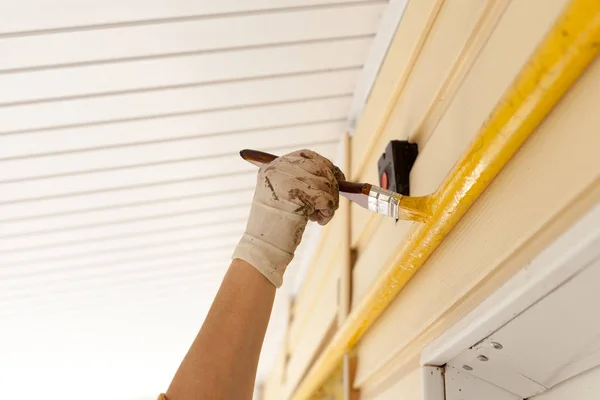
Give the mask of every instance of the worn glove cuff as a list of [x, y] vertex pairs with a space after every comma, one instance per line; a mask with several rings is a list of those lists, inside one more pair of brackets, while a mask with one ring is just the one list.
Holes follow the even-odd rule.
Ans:
[[283, 280], [283, 275], [287, 266], [292, 260], [294, 255], [281, 250], [263, 241], [248, 234], [244, 234], [233, 254], [234, 259], [240, 259], [246, 261], [260, 272], [277, 288], [281, 287]]
[[293, 259], [295, 250], [301, 239], [307, 221], [307, 217], [274, 208], [261, 203], [254, 202], [252, 208], [246, 230], [233, 254], [233, 258], [241, 259], [249, 263], [266, 277], [272, 284], [278, 288], [282, 285], [283, 275], [287, 266]]

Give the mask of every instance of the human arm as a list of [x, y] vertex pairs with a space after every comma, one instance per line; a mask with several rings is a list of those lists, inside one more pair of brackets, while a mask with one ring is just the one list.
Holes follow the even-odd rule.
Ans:
[[166, 394], [169, 400], [206, 399], [251, 399], [258, 360], [274, 299], [276, 287], [248, 263], [239, 259], [233, 259], [211, 308], [201, 329], [180, 366]]
[[338, 206], [338, 191], [337, 180], [343, 178], [343, 174], [327, 160], [312, 152], [304, 150], [284, 156], [261, 168], [258, 175], [257, 186], [246, 231], [235, 251], [232, 262], [205, 321], [200, 331], [179, 368], [166, 394], [168, 400], [231, 399], [251, 399], [259, 356], [271, 311], [276, 287], [281, 285], [285, 269], [292, 259], [309, 219], [324, 225], [332, 218]]

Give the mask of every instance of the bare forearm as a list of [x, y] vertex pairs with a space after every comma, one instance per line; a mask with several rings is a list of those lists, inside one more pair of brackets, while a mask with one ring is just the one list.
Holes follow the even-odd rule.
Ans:
[[177, 372], [167, 392], [167, 399], [172, 400], [225, 399], [251, 399], [259, 356], [275, 296], [275, 288], [265, 277], [249, 264], [237, 259], [232, 262], [203, 325]]
[[328, 160], [310, 150], [301, 150], [283, 156], [260, 168], [255, 192], [246, 229], [233, 253], [234, 258], [203, 326], [184, 359], [167, 392], [167, 399], [172, 400], [224, 399], [251, 400], [259, 356], [274, 300], [276, 287], [282, 286], [284, 272], [293, 258], [309, 219], [323, 225], [330, 221], [339, 203], [338, 179], [344, 179], [343, 174]]

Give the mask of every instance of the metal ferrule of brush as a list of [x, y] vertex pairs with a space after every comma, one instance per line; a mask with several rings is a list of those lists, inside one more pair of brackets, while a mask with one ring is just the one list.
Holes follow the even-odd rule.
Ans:
[[368, 209], [379, 214], [386, 215], [398, 219], [399, 217], [399, 210], [400, 200], [402, 196], [396, 193], [377, 187], [371, 187], [368, 199]]

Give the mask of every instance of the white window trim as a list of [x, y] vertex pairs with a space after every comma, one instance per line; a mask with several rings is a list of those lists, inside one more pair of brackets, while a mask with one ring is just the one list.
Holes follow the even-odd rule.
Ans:
[[[432, 367], [442, 367], [460, 369], [463, 376], [476, 377], [456, 365], [451, 366], [445, 364], [460, 362], [461, 357], [468, 357], [470, 349], [478, 344], [482, 347], [490, 344], [483, 340], [586, 268], [594, 260], [600, 257], [600, 205], [596, 205], [586, 215], [567, 230], [525, 267], [484, 301], [474, 310], [426, 347], [421, 354], [421, 364], [425, 373], [430, 372]], [[447, 392], [442, 397], [439, 392], [424, 389], [424, 400], [461, 399], [470, 400], [469, 396], [456, 397]], [[507, 385], [526, 385], [527, 383], [515, 375], [514, 378], [507, 374]], [[504, 400], [503, 396], [498, 396], [485, 398]], [[492, 387], [491, 391], [496, 391], [497, 386], [485, 383]], [[478, 378], [469, 380], [478, 383]]]

